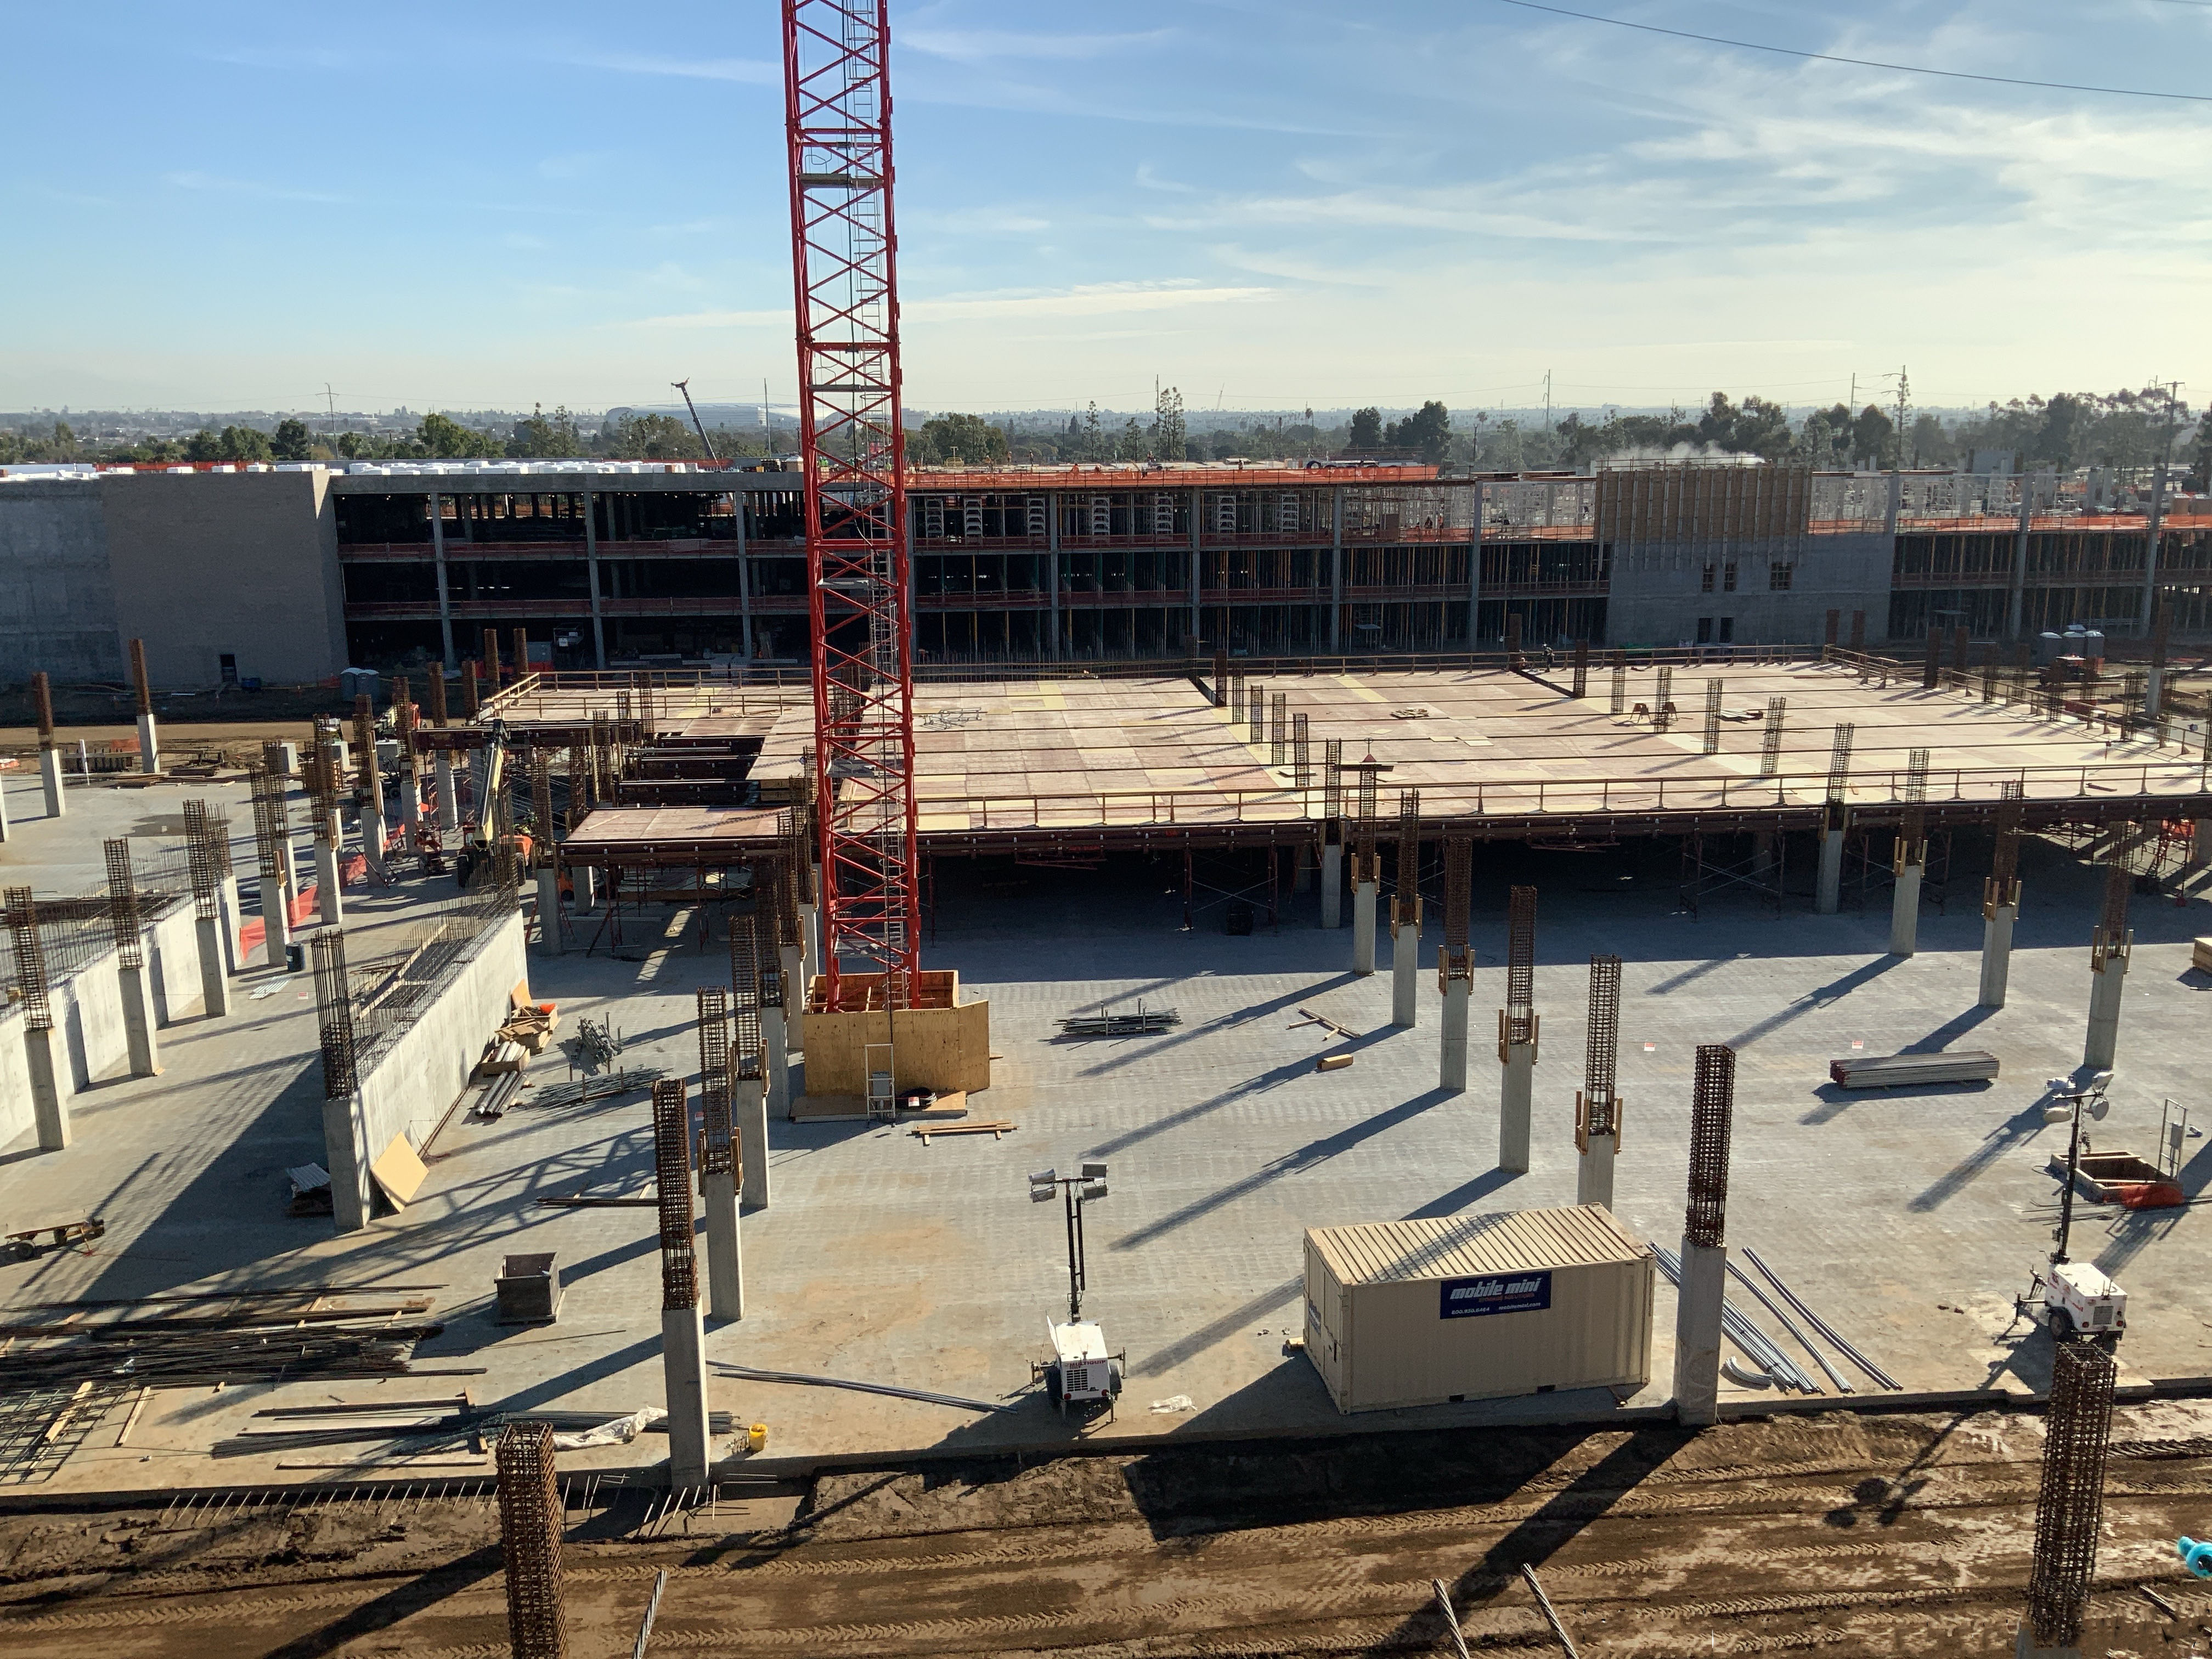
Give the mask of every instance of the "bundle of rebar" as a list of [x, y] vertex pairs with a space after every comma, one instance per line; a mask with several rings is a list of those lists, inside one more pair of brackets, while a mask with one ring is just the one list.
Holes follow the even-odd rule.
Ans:
[[1140, 1000], [1133, 1013], [1116, 1013], [1110, 1011], [1100, 1014], [1065, 1017], [1057, 1022], [1063, 1034], [1073, 1036], [1099, 1036], [1139, 1035], [1168, 1030], [1180, 1024], [1180, 1015], [1174, 1007], [1146, 1007]]
[[411, 1317], [428, 1310], [428, 1300], [420, 1299], [354, 1310], [315, 1310], [296, 1307], [257, 1308], [211, 1315], [167, 1315], [104, 1322], [0, 1327], [9, 1345], [0, 1358], [0, 1394], [109, 1381], [159, 1387], [212, 1387], [218, 1384], [374, 1378], [407, 1374], [413, 1346], [441, 1332], [443, 1323]]
[[649, 1088], [661, 1079], [659, 1073], [647, 1068], [625, 1068], [532, 1090], [527, 1100], [516, 1103], [534, 1107], [556, 1107], [580, 1104], [592, 1100]]
[[1760, 1275], [1789, 1307], [1805, 1321], [1808, 1326], [1882, 1389], [1900, 1391], [1904, 1386], [1868, 1358], [1801, 1300], [1750, 1246], [1745, 1246], [1742, 1253]]
[[[1732, 1302], [1723, 1299], [1723, 1326], [1727, 1338], [1755, 1365], [1779, 1385], [1808, 1395], [1824, 1391]], [[1678, 1289], [1681, 1283], [1680, 1255], [1667, 1247], [1655, 1244], [1650, 1248], [1662, 1271]]]

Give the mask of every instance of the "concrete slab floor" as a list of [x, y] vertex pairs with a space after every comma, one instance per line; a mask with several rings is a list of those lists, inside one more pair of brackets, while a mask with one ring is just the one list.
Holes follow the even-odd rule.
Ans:
[[[2056, 1188], [2041, 1164], [2065, 1133], [2040, 1121], [2041, 1079], [2079, 1063], [2100, 875], [2045, 842], [2029, 843], [2011, 1006], [1977, 1010], [1980, 855], [1961, 838], [1949, 915], [1924, 915], [1917, 957], [1886, 957], [1887, 901], [1830, 919], [1709, 902], [1697, 919], [1675, 910], [1673, 849], [1479, 850], [1477, 1030], [1502, 996], [1504, 886], [1540, 885], [1534, 1167], [1517, 1178], [1496, 1170], [1496, 1061], [1480, 1042], [1466, 1095], [1439, 1094], [1431, 927], [1420, 1027], [1391, 1027], [1389, 976], [1352, 977], [1350, 930], [1319, 931], [1311, 893], [1276, 933], [1182, 933], [1181, 860], [1084, 872], [939, 864], [932, 962], [992, 1001], [997, 1081], [972, 1109], [1021, 1126], [1009, 1135], [935, 1141], [864, 1124], [771, 1125], [775, 1205], [744, 1218], [748, 1317], [709, 1327], [709, 1359], [926, 1388], [1019, 1407], [992, 1416], [850, 1393], [714, 1379], [711, 1406], [769, 1425], [771, 1455], [1050, 1443], [1072, 1436], [1031, 1390], [1029, 1367], [1067, 1289], [1059, 1211], [1028, 1203], [1026, 1171], [1099, 1158], [1111, 1166], [1112, 1197], [1092, 1209], [1088, 1304], [1132, 1369], [1115, 1434], [1270, 1432], [1601, 1413], [1611, 1398], [1568, 1395], [1339, 1418], [1307, 1362], [1281, 1351], [1300, 1324], [1301, 1230], [1307, 1225], [1571, 1202], [1588, 954], [1626, 957], [1619, 1087], [1626, 1102], [1617, 1210], [1641, 1237], [1673, 1246], [1680, 1233], [1694, 1046], [1724, 1040], [1740, 1048], [1729, 1241], [1754, 1245], [1804, 1298], [1910, 1389], [2041, 1389], [2049, 1341], [2013, 1315], [2012, 1299], [2047, 1252]], [[642, 1096], [451, 1126], [434, 1149], [429, 1183], [408, 1211], [344, 1239], [284, 1214], [284, 1167], [319, 1150], [310, 1005], [286, 995], [165, 1041], [167, 1076], [117, 1084], [65, 1155], [6, 1149], [0, 1205], [103, 1205], [112, 1231], [94, 1250], [0, 1267], [0, 1300], [142, 1294], [175, 1285], [434, 1282], [446, 1332], [417, 1352], [420, 1366], [483, 1366], [468, 1385], [481, 1402], [618, 1410], [659, 1403], [658, 1259], [651, 1210], [541, 1207], [542, 1194], [641, 1190], [651, 1177], [651, 1133]], [[2113, 1110], [2096, 1143], [2148, 1152], [2164, 1097], [2196, 1102], [2208, 979], [2189, 972], [2189, 938], [2209, 931], [2204, 902], [2139, 898]], [[2118, 1274], [2132, 1296], [2123, 1378], [2212, 1373], [2212, 1336], [2193, 1271], [2208, 1224], [2189, 1210], [2079, 1216], [2073, 1253]], [[532, 959], [535, 993], [623, 1029], [628, 1062], [696, 1071], [693, 991], [726, 972], [720, 944], [700, 951], [695, 915], [677, 912], [636, 959]], [[398, 1382], [160, 1395], [122, 1449], [98, 1432], [53, 1483], [92, 1487], [277, 1479], [274, 1456], [212, 1459], [206, 1449], [264, 1405], [368, 1398]], [[1827, 1062], [1857, 1041], [1868, 1054], [1949, 1045], [1992, 1048], [2005, 1068], [1997, 1084], [1905, 1096], [1845, 1094], [1827, 1084]], [[505, 1253], [556, 1250], [568, 1294], [557, 1326], [517, 1330], [492, 1322], [490, 1283]], [[1182, 1012], [1170, 1034], [1108, 1042], [1061, 1039], [1060, 1016], [1140, 996]], [[1672, 1297], [1662, 1282], [1649, 1388], [1634, 1404], [1658, 1404], [1671, 1366]], [[2182, 1183], [2194, 1195], [2212, 1176], [2212, 1143], [2192, 1139]], [[1291, 1024], [1312, 1006], [1360, 1034], [1341, 1044]], [[635, 1463], [640, 1449], [617, 1446], [563, 1463]], [[1341, 1049], [1357, 1063], [1320, 1075], [1316, 1057]]]

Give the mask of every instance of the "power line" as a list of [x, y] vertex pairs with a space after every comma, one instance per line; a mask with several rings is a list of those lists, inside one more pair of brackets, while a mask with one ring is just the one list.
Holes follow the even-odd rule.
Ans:
[[1497, 0], [1498, 3], [1634, 30], [1739, 49], [1757, 51], [1804, 59], [1971, 82], [2170, 100], [2212, 103], [2212, 95], [2068, 83], [1955, 71], [1794, 49], [1716, 36], [1573, 10], [1529, 0]]

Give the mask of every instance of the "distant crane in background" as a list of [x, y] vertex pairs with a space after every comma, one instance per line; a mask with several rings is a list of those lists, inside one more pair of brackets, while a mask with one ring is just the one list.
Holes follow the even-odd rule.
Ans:
[[[912, 1007], [919, 968], [919, 897], [908, 562], [906, 538], [886, 0], [781, 0], [797, 330], [799, 400], [816, 740], [813, 760], [826, 1008]], [[842, 964], [883, 979], [866, 997], [845, 993]]]
[[682, 393], [702, 445], [706, 457], [710, 460], [720, 460], [705, 431], [688, 389], [688, 379], [670, 384]]

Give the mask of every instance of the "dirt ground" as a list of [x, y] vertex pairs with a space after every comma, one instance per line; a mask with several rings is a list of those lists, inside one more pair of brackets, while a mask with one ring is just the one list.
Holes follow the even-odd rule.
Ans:
[[[1443, 1578], [1474, 1652], [1559, 1652], [1516, 1571], [1533, 1565], [1583, 1656], [1662, 1656], [1815, 1650], [1838, 1656], [2009, 1655], [2032, 1546], [2042, 1426], [2034, 1415], [1878, 1416], [1836, 1413], [1686, 1431], [1473, 1431], [1036, 1461], [1007, 1458], [821, 1476], [804, 1491], [730, 1488], [671, 1512], [656, 1497], [569, 1483], [562, 1592], [572, 1654], [628, 1652], [658, 1570], [670, 1573], [650, 1651], [1157, 1658], [1204, 1655], [1449, 1654], [1429, 1582]], [[442, 1498], [374, 1496], [0, 1517], [0, 1649], [17, 1659], [221, 1655], [487, 1656], [507, 1650], [495, 1504], [480, 1486]], [[2182, 1573], [2172, 1540], [2203, 1525], [2212, 1492], [2212, 1448], [2199, 1407], [2146, 1405], [2120, 1412], [2106, 1487], [2104, 1533], [2083, 1653], [2176, 1656], [2212, 1653], [2212, 1589]]]

